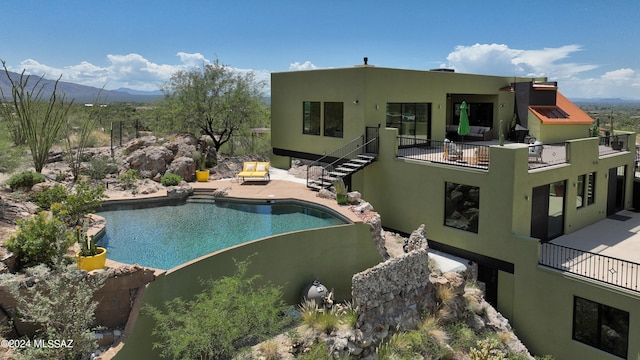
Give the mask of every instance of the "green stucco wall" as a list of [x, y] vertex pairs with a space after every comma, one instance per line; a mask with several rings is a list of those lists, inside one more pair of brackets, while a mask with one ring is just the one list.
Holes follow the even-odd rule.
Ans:
[[[432, 107], [432, 124], [431, 139], [444, 139], [446, 132], [446, 124], [451, 122], [453, 102], [460, 101], [493, 103], [493, 137], [497, 140], [499, 121], [503, 119], [503, 126], [507, 127], [511, 122], [514, 106], [514, 93], [499, 90], [515, 79], [511, 77], [504, 77], [425, 71], [405, 70], [364, 66], [352, 68], [275, 73], [272, 74], [272, 148], [322, 155], [331, 152], [350, 140], [363, 135], [366, 126], [374, 127], [386, 125], [386, 103], [430, 103]], [[344, 138], [335, 138], [302, 134], [304, 100], [323, 102], [335, 101], [344, 103]]]
[[590, 136], [590, 129], [592, 125], [588, 124], [572, 124], [568, 125], [558, 124], [548, 124], [543, 126], [539, 118], [534, 115], [533, 113], [529, 112], [528, 121], [528, 128], [531, 135], [534, 136], [537, 140], [547, 144], [563, 142], [568, 139], [584, 138]]
[[[528, 147], [522, 143], [491, 147], [489, 171], [401, 158], [395, 158], [397, 129], [382, 129], [381, 134], [379, 159], [364, 170], [354, 185], [382, 216], [384, 226], [409, 233], [424, 223], [429, 239], [475, 253], [513, 263], [514, 274], [498, 271], [498, 308], [510, 321], [527, 346], [537, 355], [551, 354], [557, 359], [583, 358], [587, 359], [608, 358], [602, 351], [571, 340], [572, 308], [573, 296], [579, 296], [632, 312], [630, 325], [636, 324], [628, 339], [639, 332], [640, 294], [630, 295], [620, 291], [608, 292], [607, 288], [538, 268], [539, 240], [530, 237], [532, 210], [532, 188], [566, 179], [565, 215], [564, 232], [570, 233], [606, 217], [608, 169], [625, 164], [631, 170], [634, 163], [634, 153], [624, 152], [600, 157], [598, 151], [598, 138], [571, 140], [566, 143], [567, 163], [532, 170], [528, 170]], [[480, 187], [480, 211], [479, 230], [477, 234], [444, 226], [444, 197], [445, 181]], [[596, 196], [594, 204], [576, 210], [576, 189], [574, 185], [578, 175], [596, 172]], [[631, 187], [633, 183], [633, 172], [628, 172], [625, 201], [627, 209], [631, 207]], [[636, 347], [630, 347], [630, 354], [638, 351]]]
[[[263, 280], [283, 287], [284, 300], [290, 304], [298, 304], [304, 286], [315, 279], [319, 280], [330, 289], [334, 289], [336, 300], [351, 299], [351, 279], [354, 274], [376, 265], [382, 260], [374, 245], [370, 235], [370, 227], [365, 224], [351, 224], [291, 233], [266, 238], [215, 253], [183, 267], [173, 270], [150, 284], [144, 293], [143, 304], [161, 305], [165, 302], [176, 297], [189, 298], [201, 291], [200, 279], [218, 278], [234, 274], [234, 259], [241, 260], [250, 258], [249, 275], [260, 274]], [[125, 346], [117, 353], [116, 359], [138, 359], [158, 358], [158, 353], [152, 349], [153, 339], [151, 335], [153, 321], [142, 312], [136, 322], [132, 334], [127, 338]]]

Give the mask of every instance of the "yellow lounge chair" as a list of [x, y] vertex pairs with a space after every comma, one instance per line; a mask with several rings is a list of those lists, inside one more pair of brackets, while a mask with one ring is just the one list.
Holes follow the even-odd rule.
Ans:
[[256, 179], [261, 180], [270, 180], [269, 172], [270, 162], [243, 162], [243, 170], [236, 176], [244, 181], [248, 178]]

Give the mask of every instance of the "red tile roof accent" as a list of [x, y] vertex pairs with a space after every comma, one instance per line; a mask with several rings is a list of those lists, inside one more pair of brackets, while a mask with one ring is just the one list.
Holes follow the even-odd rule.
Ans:
[[530, 106], [529, 109], [544, 125], [558, 124], [593, 124], [594, 120], [588, 115], [559, 92], [557, 92], [556, 101], [556, 106]]

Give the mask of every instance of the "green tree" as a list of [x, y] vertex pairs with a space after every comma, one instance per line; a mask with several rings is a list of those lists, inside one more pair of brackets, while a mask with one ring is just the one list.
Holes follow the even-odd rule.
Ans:
[[68, 102], [65, 95], [58, 90], [58, 86], [61, 76], [55, 81], [48, 101], [43, 101], [44, 91], [47, 87], [43, 82], [44, 76], [38, 78], [32, 87], [30, 82], [31, 76], [25, 74], [24, 69], [18, 79], [14, 79], [9, 72], [4, 59], [2, 64], [11, 87], [11, 97], [6, 96], [0, 88], [0, 94], [4, 102], [9, 104], [1, 107], [2, 114], [12, 134], [14, 142], [18, 145], [27, 144], [31, 152], [34, 167], [37, 172], [41, 172], [48, 159], [48, 153], [52, 146], [58, 139], [61, 130], [65, 124], [68, 113], [73, 101]]
[[[94, 313], [98, 303], [92, 299], [95, 292], [103, 285], [106, 278], [106, 274], [96, 274], [90, 275], [83, 271], [78, 271], [75, 264], [68, 267], [62, 267], [50, 272], [45, 269], [31, 268], [38, 280], [34, 286], [27, 287], [23, 285], [12, 284], [8, 287], [18, 302], [18, 314], [24, 321], [36, 324], [39, 328], [31, 341], [32, 346], [20, 350], [20, 358], [31, 359], [89, 359], [91, 351], [97, 348], [95, 336], [91, 328], [94, 322]], [[33, 346], [33, 340], [44, 341], [45, 345], [52, 344], [52, 346]]]
[[269, 284], [258, 287], [259, 276], [247, 276], [248, 262], [236, 262], [237, 268], [235, 275], [205, 282], [205, 290], [190, 301], [185, 301], [179, 298], [166, 302], [164, 310], [149, 305], [143, 309], [157, 322], [152, 334], [161, 340], [153, 347], [161, 349], [161, 356], [166, 358], [195, 359], [230, 359], [243, 347], [262, 341], [282, 330], [290, 320], [281, 314], [284, 305], [280, 288]]
[[161, 87], [166, 99], [161, 112], [173, 120], [173, 125], [179, 127], [170, 130], [206, 134], [212, 139], [214, 148], [218, 151], [222, 145], [230, 141], [233, 135], [246, 130], [256, 124], [261, 123], [266, 112], [261, 93], [264, 83], [255, 81], [255, 75], [251, 72], [244, 74], [235, 72], [229, 67], [222, 64], [217, 59], [214, 63], [187, 71], [183, 70], [173, 74], [170, 80]]

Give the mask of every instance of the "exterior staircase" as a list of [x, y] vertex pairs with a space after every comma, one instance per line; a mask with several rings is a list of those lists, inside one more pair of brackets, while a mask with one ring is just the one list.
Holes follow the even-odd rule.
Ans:
[[378, 128], [372, 127], [368, 127], [365, 135], [359, 137], [352, 140], [348, 143], [308, 165], [307, 172], [307, 187], [313, 190], [318, 191], [324, 188], [328, 188], [332, 186], [334, 181], [341, 179], [350, 179], [351, 175], [361, 170], [375, 161], [378, 155]]

